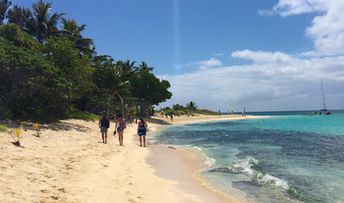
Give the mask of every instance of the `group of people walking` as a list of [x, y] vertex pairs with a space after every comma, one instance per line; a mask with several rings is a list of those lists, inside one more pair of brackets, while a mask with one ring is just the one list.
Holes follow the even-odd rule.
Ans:
[[[99, 121], [99, 126], [102, 138], [102, 143], [107, 144], [108, 129], [110, 128], [110, 122], [112, 119], [115, 123], [115, 126], [114, 135], [118, 134], [119, 145], [123, 147], [123, 137], [124, 131], [126, 127], [126, 123], [124, 118], [122, 114], [118, 114], [114, 119], [114, 117], [110, 118], [105, 114], [107, 113], [104, 113]], [[147, 124], [142, 117], [139, 120], [137, 130], [137, 134], [139, 138], [140, 147], [146, 147], [146, 140], [145, 135], [146, 137], [147, 129], [148, 125]]]

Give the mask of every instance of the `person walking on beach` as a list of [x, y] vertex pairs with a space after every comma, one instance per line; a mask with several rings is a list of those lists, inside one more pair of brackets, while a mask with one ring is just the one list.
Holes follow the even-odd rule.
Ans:
[[99, 121], [99, 126], [101, 133], [102, 138], [102, 142], [105, 144], [107, 144], [107, 133], [108, 129], [110, 126], [110, 122], [106, 115], [106, 113], [104, 112], [101, 119]]
[[118, 114], [116, 120], [116, 124], [115, 128], [117, 129], [118, 137], [120, 146], [123, 146], [123, 137], [124, 129], [126, 128], [125, 119], [124, 119], [122, 114]]
[[148, 125], [147, 124], [141, 116], [139, 123], [138, 122], [138, 126], [137, 133], [139, 137], [139, 139], [140, 145], [139, 145], [141, 148], [143, 143], [143, 147], [146, 147], [146, 138], [145, 138], [147, 130]]

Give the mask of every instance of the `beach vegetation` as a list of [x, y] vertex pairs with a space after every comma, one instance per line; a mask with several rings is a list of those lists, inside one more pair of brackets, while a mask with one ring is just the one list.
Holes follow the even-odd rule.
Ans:
[[67, 18], [65, 13], [52, 13], [52, 4], [41, 0], [35, 3], [29, 8], [13, 5], [9, 0], [0, 0], [0, 119], [31, 120], [31, 121], [48, 122], [66, 118], [76, 118], [88, 120], [92, 120], [102, 112], [140, 115], [144, 116], [152, 112], [152, 107], [171, 98], [170, 85], [168, 81], [160, 79], [153, 74], [153, 68], [143, 61], [138, 66], [135, 61], [127, 60], [116, 61], [110, 56], [97, 53], [93, 39], [83, 36], [86, 25], [79, 25], [76, 20]]
[[66, 116], [66, 118], [71, 119], [78, 119], [88, 121], [95, 121], [99, 120], [100, 116], [96, 114], [88, 113], [90, 112], [76, 111], [71, 111], [73, 112], [69, 112]]
[[196, 114], [211, 115], [218, 115], [218, 113], [207, 109], [201, 109], [197, 108], [197, 106], [195, 102], [191, 101], [184, 106], [180, 104], [176, 104], [172, 105], [172, 109], [171, 107], [166, 107], [161, 109], [156, 113], [172, 115], [171, 114], [178, 116], [185, 115], [192, 116]]
[[190, 102], [186, 104], [186, 106], [189, 110], [193, 111], [197, 109], [196, 103], [192, 101], [190, 101]]
[[16, 146], [20, 147], [21, 145], [21, 143], [20, 142], [23, 137], [23, 132], [21, 128], [13, 128], [15, 129], [11, 129], [10, 132], [11, 135], [14, 141], [12, 143]]
[[39, 137], [40, 137], [41, 124], [39, 123], [35, 123], [32, 125], [34, 132], [35, 130], [35, 132], [34, 136]]
[[7, 127], [4, 125], [0, 124], [0, 132], [6, 132], [7, 131]]

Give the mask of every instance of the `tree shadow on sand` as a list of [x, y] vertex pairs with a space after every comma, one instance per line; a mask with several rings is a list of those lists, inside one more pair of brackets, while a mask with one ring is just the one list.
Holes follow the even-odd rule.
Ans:
[[42, 128], [46, 129], [50, 129], [56, 131], [66, 131], [74, 129], [78, 131], [85, 132], [86, 132], [92, 129], [88, 127], [86, 127], [82, 125], [71, 123], [64, 122], [58, 121], [59, 122], [52, 123], [47, 125]]
[[146, 121], [154, 124], [166, 125], [170, 125], [172, 124], [164, 120], [156, 118], [150, 117], [152, 118], [147, 118], [145, 119]]

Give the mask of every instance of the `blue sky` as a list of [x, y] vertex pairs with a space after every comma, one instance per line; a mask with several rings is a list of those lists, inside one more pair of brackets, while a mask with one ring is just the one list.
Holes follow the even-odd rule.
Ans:
[[[81, 24], [87, 24], [85, 35], [95, 39], [98, 52], [110, 55], [117, 59], [129, 59], [139, 61], [146, 61], [156, 68], [155, 72], [159, 74], [174, 74], [189, 71], [191, 69], [182, 70], [175, 67], [195, 61], [203, 60], [217, 53], [229, 53], [236, 50], [248, 48], [270, 51], [278, 50], [290, 53], [300, 52], [310, 49], [312, 45], [311, 41], [304, 36], [304, 29], [311, 20], [310, 16], [295, 16], [291, 18], [283, 18], [279, 17], [273, 18], [259, 15], [257, 10], [271, 8], [276, 1], [272, 0], [257, 1], [211, 0], [130, 0], [68, 1], [54, 0], [53, 5], [53, 12], [65, 12], [67, 18], [74, 18]], [[29, 6], [36, 1], [28, 0], [24, 1], [13, 1], [22, 5]], [[227, 59], [227, 64], [240, 63], [240, 61]], [[178, 9], [174, 6], [178, 2]], [[175, 30], [175, 23], [179, 25]]]
[[[67, 18], [74, 18], [81, 24], [87, 25], [84, 35], [94, 39], [99, 53], [110, 55], [115, 59], [127, 59], [146, 62], [155, 68], [155, 73], [171, 82], [174, 96], [166, 105], [174, 103], [185, 103], [193, 99], [199, 106], [216, 110], [241, 110], [244, 105], [251, 111], [272, 110], [318, 109], [321, 102], [319, 90], [321, 79], [324, 81], [329, 108], [344, 108], [342, 102], [344, 95], [341, 90], [344, 84], [342, 76], [344, 46], [344, 17], [341, 13], [343, 6], [342, 1], [330, 0], [326, 1], [320, 0], [264, 0], [260, 1], [226, 0], [102, 0], [95, 1], [68, 0], [53, 0], [53, 12], [65, 12]], [[36, 1], [12, 1], [26, 7]]]

